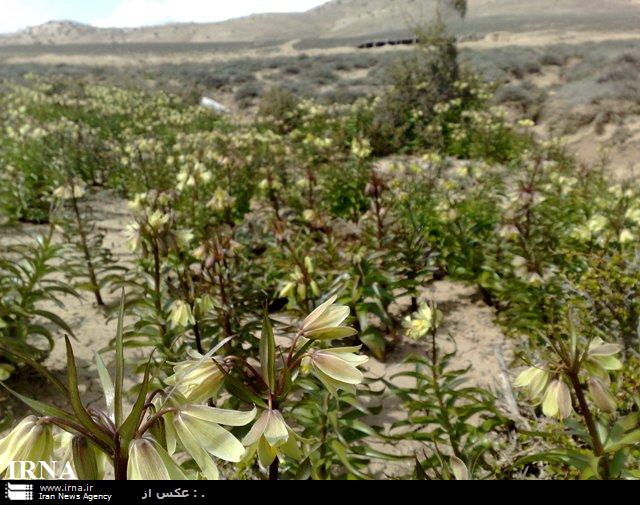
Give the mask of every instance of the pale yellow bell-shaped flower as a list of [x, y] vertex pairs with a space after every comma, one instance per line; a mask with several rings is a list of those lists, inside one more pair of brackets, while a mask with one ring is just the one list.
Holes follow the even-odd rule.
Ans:
[[133, 211], [138, 212], [142, 211], [147, 202], [147, 194], [145, 193], [135, 194], [132, 200], [128, 203], [128, 207]]
[[171, 218], [169, 214], [165, 214], [158, 210], [155, 210], [148, 218], [148, 224], [151, 229], [158, 231], [168, 223]]
[[587, 226], [588, 230], [594, 234], [599, 233], [606, 228], [609, 222], [607, 218], [600, 214], [596, 214], [587, 222]]
[[253, 454], [257, 451], [260, 464], [266, 468], [273, 462], [280, 452], [293, 458], [298, 459], [302, 456], [295, 440], [295, 435], [286, 423], [281, 413], [277, 410], [268, 409], [263, 412], [242, 441], [242, 443], [245, 447], [250, 448], [249, 454]]
[[626, 213], [624, 218], [630, 220], [636, 224], [640, 225], [640, 208], [630, 208]]
[[590, 342], [584, 366], [591, 374], [596, 376], [606, 383], [609, 383], [609, 372], [619, 370], [623, 368], [623, 363], [614, 355], [619, 353], [622, 349], [622, 345], [611, 343], [607, 343], [598, 337]]
[[619, 241], [621, 244], [625, 244], [630, 243], [636, 240], [636, 236], [633, 234], [631, 230], [624, 228], [621, 232], [619, 237]]
[[36, 463], [40, 461], [52, 461], [54, 446], [54, 440], [52, 426], [38, 417], [30, 416], [21, 421], [11, 432], [0, 441], [0, 475], [6, 471], [12, 461], [28, 461]]
[[514, 383], [515, 387], [527, 388], [529, 399], [536, 404], [541, 402], [543, 398], [550, 380], [550, 373], [538, 367], [529, 367], [521, 372]]
[[366, 159], [371, 155], [372, 151], [370, 143], [368, 139], [353, 139], [351, 147], [351, 151], [353, 155], [357, 158], [362, 159]]
[[236, 199], [230, 195], [227, 191], [221, 188], [217, 188], [214, 192], [214, 195], [208, 203], [208, 207], [218, 212], [221, 212], [225, 210], [234, 206]]
[[334, 296], [316, 308], [303, 322], [301, 330], [302, 335], [307, 338], [313, 340], [321, 340], [342, 339], [353, 335], [357, 333], [355, 329], [343, 326], [342, 325], [349, 315], [350, 311], [349, 307], [334, 304], [338, 296]]
[[151, 437], [144, 437], [132, 441], [129, 446], [129, 458], [127, 470], [127, 476], [128, 480], [148, 480], [152, 481], [169, 480], [188, 480], [187, 476], [180, 467], [176, 464], [165, 450]]
[[170, 316], [169, 318], [174, 328], [186, 328], [195, 324], [195, 319], [189, 304], [181, 300], [177, 300], [172, 304]]
[[204, 402], [216, 395], [224, 381], [225, 376], [223, 372], [220, 368], [222, 361], [220, 358], [214, 357], [203, 359], [203, 356], [193, 350], [190, 354], [192, 359], [179, 363], [174, 366], [174, 374], [166, 379], [167, 383], [175, 386], [177, 392], [185, 398], [185, 400], [191, 403], [197, 403]]
[[542, 408], [544, 415], [548, 417], [554, 417], [563, 420], [570, 416], [573, 410], [572, 408], [571, 397], [568, 386], [566, 384], [563, 380], [554, 380], [549, 386], [543, 401]]
[[432, 328], [437, 328], [442, 316], [437, 309], [435, 312], [429, 305], [423, 304], [413, 316], [407, 316], [404, 321], [403, 324], [406, 336], [414, 340], [418, 340], [427, 335]]
[[361, 346], [319, 350], [312, 351], [306, 360], [305, 365], [310, 367], [313, 373], [333, 395], [337, 395], [338, 390], [344, 390], [355, 395], [355, 386], [362, 383], [364, 379], [364, 375], [357, 367], [365, 364], [369, 359], [367, 356], [356, 354], [361, 348]]
[[174, 415], [172, 421], [177, 439], [198, 465], [204, 477], [209, 480], [217, 480], [219, 476], [218, 470], [212, 456], [230, 462], [239, 462], [245, 454], [245, 447], [231, 433], [220, 426], [243, 426], [249, 424], [256, 416], [256, 409], [246, 412], [219, 409], [203, 406], [187, 406]]
[[191, 230], [187, 229], [181, 229], [176, 231], [175, 232], [175, 237], [177, 242], [180, 247], [187, 247], [192, 242], [194, 238], [194, 234]]

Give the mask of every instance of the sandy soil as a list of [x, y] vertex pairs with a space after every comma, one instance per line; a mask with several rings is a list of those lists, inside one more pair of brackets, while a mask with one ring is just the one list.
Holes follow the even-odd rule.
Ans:
[[593, 127], [584, 128], [566, 138], [567, 145], [571, 151], [575, 153], [580, 161], [587, 164], [592, 164], [602, 159], [606, 160], [608, 169], [616, 180], [637, 180], [640, 175], [640, 167], [638, 155], [640, 151], [640, 119], [636, 116], [631, 116], [624, 119], [624, 124], [620, 126], [608, 124], [600, 135], [596, 134]]

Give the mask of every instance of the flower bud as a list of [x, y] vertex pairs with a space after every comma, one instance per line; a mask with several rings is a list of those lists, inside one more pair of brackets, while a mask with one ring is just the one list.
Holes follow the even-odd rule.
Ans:
[[104, 472], [100, 472], [98, 458], [95, 448], [91, 446], [88, 440], [82, 436], [74, 436], [71, 441], [73, 458], [73, 466], [75, 470], [76, 476], [79, 480], [102, 480]]
[[615, 412], [617, 408], [615, 399], [609, 390], [600, 379], [593, 377], [588, 380], [589, 392], [594, 403], [598, 408], [604, 412], [611, 413]]

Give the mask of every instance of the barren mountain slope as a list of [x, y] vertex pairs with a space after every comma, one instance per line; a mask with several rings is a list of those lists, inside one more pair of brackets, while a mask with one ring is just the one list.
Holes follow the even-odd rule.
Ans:
[[[132, 29], [102, 29], [68, 21], [56, 21], [27, 29], [17, 33], [0, 36], [0, 45], [145, 43], [154, 42], [170, 43], [287, 40], [307, 38], [361, 37], [402, 31], [433, 17], [437, 0], [334, 0], [304, 13], [278, 14], [260, 14], [218, 23], [205, 23], [173, 24]], [[621, 26], [633, 26], [636, 21], [640, 24], [640, 1], [634, 0], [469, 0], [468, 18], [464, 25], [465, 31], [479, 33], [502, 30], [543, 30], [560, 24], [568, 28], [580, 28], [587, 25], [602, 29], [617, 29]]]

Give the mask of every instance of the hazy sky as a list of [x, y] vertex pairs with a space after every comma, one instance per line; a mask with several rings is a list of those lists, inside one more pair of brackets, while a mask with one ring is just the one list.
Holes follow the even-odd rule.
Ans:
[[0, 18], [0, 33], [10, 32], [52, 20], [72, 20], [104, 27], [130, 27], [159, 24], [170, 22], [205, 22], [220, 21], [254, 13], [267, 12], [299, 12], [307, 10], [327, 2], [329, 0], [0, 0], [2, 11]]

